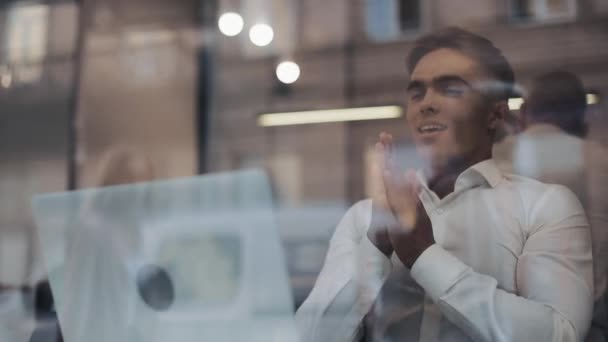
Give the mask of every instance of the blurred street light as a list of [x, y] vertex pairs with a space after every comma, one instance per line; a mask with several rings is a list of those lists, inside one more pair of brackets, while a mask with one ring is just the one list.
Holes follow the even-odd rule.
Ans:
[[399, 106], [382, 106], [378, 107], [345, 108], [294, 112], [266, 113], [261, 114], [257, 119], [258, 125], [263, 127], [282, 126], [336, 122], [357, 121], [369, 120], [390, 119], [398, 118], [402, 116], [402, 108]]
[[238, 14], [233, 12], [228, 12], [221, 15], [218, 21], [218, 25], [220, 30], [224, 35], [232, 37], [238, 35], [242, 30], [244, 26], [244, 22], [242, 17]]
[[295, 62], [289, 61], [284, 61], [279, 64], [276, 69], [276, 75], [279, 80], [280, 81], [285, 84], [291, 84], [297, 81], [300, 75], [300, 70], [299, 66]]
[[269, 45], [272, 41], [274, 37], [274, 33], [272, 28], [266, 24], [257, 24], [250, 28], [249, 35], [250, 39], [253, 44], [261, 47]]

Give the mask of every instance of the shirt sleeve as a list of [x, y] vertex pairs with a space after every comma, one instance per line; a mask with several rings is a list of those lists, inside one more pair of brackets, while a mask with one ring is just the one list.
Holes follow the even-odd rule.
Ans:
[[371, 307], [391, 269], [390, 260], [381, 252], [377, 249], [367, 237], [367, 232], [371, 219], [371, 199], [357, 203], [349, 209], [338, 225], [334, 234], [331, 239], [329, 249], [322, 269], [310, 294], [297, 311], [295, 316], [296, 324], [302, 341], [355, 341], [359, 332], [362, 319]]
[[590, 232], [583, 209], [575, 195], [562, 186], [552, 186], [531, 210], [530, 223], [531, 229], [517, 264], [516, 281], [517, 293], [513, 294], [498, 288], [496, 279], [476, 272], [437, 244], [430, 247], [422, 254], [412, 267], [411, 274], [437, 304], [444, 315], [476, 341], [582, 341], [590, 324], [593, 301], [593, 281]]

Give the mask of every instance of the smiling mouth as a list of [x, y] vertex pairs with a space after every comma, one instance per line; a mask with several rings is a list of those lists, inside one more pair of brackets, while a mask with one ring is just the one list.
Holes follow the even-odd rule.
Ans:
[[418, 132], [422, 134], [428, 134], [435, 133], [443, 131], [447, 129], [447, 126], [439, 124], [426, 124], [419, 127], [418, 128]]

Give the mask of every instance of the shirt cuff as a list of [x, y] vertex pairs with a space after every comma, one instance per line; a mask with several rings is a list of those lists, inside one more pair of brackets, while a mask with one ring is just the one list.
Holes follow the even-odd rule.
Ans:
[[469, 268], [468, 266], [438, 245], [434, 244], [425, 250], [418, 258], [411, 268], [411, 275], [416, 282], [424, 288], [433, 301], [436, 301], [446, 292], [459, 280], [463, 277], [465, 273]]

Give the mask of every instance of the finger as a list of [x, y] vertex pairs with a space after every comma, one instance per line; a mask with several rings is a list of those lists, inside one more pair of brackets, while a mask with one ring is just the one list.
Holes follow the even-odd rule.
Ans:
[[381, 167], [380, 168], [381, 170], [385, 168], [385, 162], [384, 147], [382, 143], [381, 142], [377, 142], [374, 147], [376, 158], [376, 164]]
[[379, 135], [379, 140], [376, 146], [378, 153], [379, 156], [381, 156], [380, 163], [381, 161], [381, 166], [383, 170], [389, 168], [388, 161], [389, 157], [387, 147], [387, 133], [383, 131]]
[[[409, 172], [399, 172], [400, 178], [396, 182], [392, 183], [393, 186], [387, 190], [387, 197], [390, 204], [397, 204], [398, 207], [392, 209], [397, 209], [395, 215], [397, 213], [405, 233], [409, 233], [414, 228], [417, 218], [417, 207], [419, 200], [418, 195], [416, 192], [416, 183], [413, 179], [413, 173], [408, 171]], [[392, 179], [396, 179], [393, 173]]]
[[385, 169], [382, 173], [383, 177], [383, 181], [384, 189], [388, 203], [392, 206], [397, 203], [401, 203], [403, 195], [407, 193], [408, 190], [405, 187], [405, 183], [403, 179], [399, 179], [399, 174], [394, 172], [390, 169]]
[[379, 138], [382, 143], [385, 147], [389, 153], [392, 152], [392, 148], [393, 140], [392, 135], [384, 131], [383, 130], [380, 134]]
[[392, 136], [388, 135], [387, 134], [385, 141], [386, 141], [385, 146], [385, 155], [387, 167], [393, 172], [398, 173], [401, 171], [399, 165], [397, 164], [396, 159], [394, 153], [392, 141]]
[[384, 136], [382, 136], [381, 140], [377, 145], [380, 158], [380, 164], [382, 172], [386, 171], [390, 171], [390, 156], [387, 149], [385, 142]]
[[387, 169], [382, 172], [383, 177], [384, 189], [389, 203], [398, 204], [399, 208], [404, 205], [408, 205], [413, 201], [409, 198], [413, 196], [412, 195], [411, 187], [405, 179], [405, 175], [400, 172], [396, 172], [390, 169]]
[[384, 145], [384, 151], [383, 153], [385, 165], [385, 169], [391, 171], [395, 176], [395, 172], [399, 171], [398, 170], [392, 153], [391, 154], [390, 146], [387, 144], [388, 145]]
[[379, 136], [379, 141], [384, 145], [386, 145], [387, 139], [387, 133], [383, 131], [382, 131]]
[[406, 170], [406, 175], [409, 186], [409, 191], [411, 203], [411, 207], [414, 208], [414, 213], [412, 218], [413, 222], [417, 222], [418, 217], [419, 215], [419, 211], [422, 206], [422, 201], [420, 200], [420, 196], [422, 189], [420, 182], [415, 171], [411, 169]]
[[383, 170], [382, 171], [382, 175], [385, 191], [386, 193], [387, 191], [387, 196], [390, 196], [389, 192], [391, 192], [395, 185], [394, 177], [390, 169], [385, 169]]
[[393, 143], [393, 135], [389, 133], [386, 133], [386, 138], [388, 141], [388, 143], [392, 145]]
[[393, 158], [392, 160], [385, 151], [386, 160], [385, 161], [385, 167], [383, 170], [383, 179], [385, 190], [387, 193], [387, 198], [390, 196], [394, 198], [401, 198], [405, 195], [410, 196], [411, 191], [412, 191], [408, 184], [405, 174], [395, 162]]
[[388, 140], [391, 134], [385, 131], [383, 131], [380, 133], [380, 137], [383, 141], [387, 141], [388, 143], [387, 139]]
[[388, 145], [389, 151], [392, 155], [394, 149], [393, 148], [393, 137], [392, 135], [387, 133], [387, 143]]
[[412, 192], [416, 195], [419, 195], [422, 189], [422, 187], [417, 175], [416, 171], [412, 169], [407, 169], [405, 173], [406, 173], [406, 178], [408, 183], [411, 184], [411, 188]]

